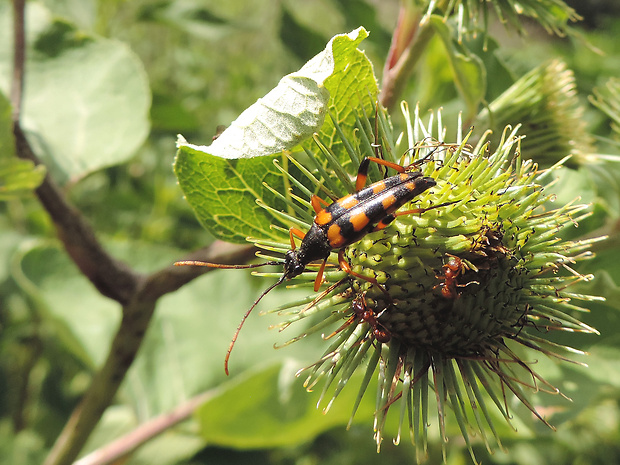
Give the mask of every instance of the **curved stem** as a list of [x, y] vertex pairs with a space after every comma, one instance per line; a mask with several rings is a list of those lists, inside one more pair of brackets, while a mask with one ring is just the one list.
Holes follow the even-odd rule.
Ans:
[[23, 92], [23, 77], [25, 58], [25, 22], [24, 18], [25, 8], [25, 0], [14, 0], [13, 17], [13, 22], [14, 26], [13, 33], [14, 41], [13, 72], [11, 86], [11, 91], [10, 98], [12, 106], [12, 121], [19, 121], [21, 111], [21, 107]]
[[427, 16], [423, 16], [423, 12], [410, 2], [404, 2], [400, 10], [397, 25], [395, 29], [384, 69], [381, 90], [379, 97], [380, 103], [390, 111], [394, 109], [403, 92], [404, 88], [424, 50], [435, 32], [430, 23]]

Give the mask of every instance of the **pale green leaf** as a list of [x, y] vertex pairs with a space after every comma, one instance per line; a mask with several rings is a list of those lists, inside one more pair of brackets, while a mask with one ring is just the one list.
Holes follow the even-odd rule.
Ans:
[[[294, 374], [299, 367], [284, 363], [259, 371], [236, 382], [223, 386], [219, 393], [201, 407], [197, 413], [201, 426], [202, 434], [210, 444], [244, 449], [292, 446], [311, 439], [319, 434], [337, 426], [344, 428], [351, 416], [351, 406], [356, 398], [361, 375], [355, 374], [351, 381], [353, 388], [344, 390], [337, 402], [333, 404], [326, 415], [316, 408], [321, 390], [309, 393], [303, 389], [304, 376], [295, 379]], [[357, 421], [366, 422], [371, 419], [374, 409], [374, 397], [370, 395], [365, 397], [355, 417]]]
[[120, 308], [116, 303], [94, 292], [92, 285], [80, 272], [63, 251], [55, 247], [51, 247], [46, 244], [24, 244], [13, 264], [12, 274], [17, 284], [32, 301], [41, 321], [45, 323], [47, 330], [54, 335], [57, 342], [87, 366], [94, 368], [104, 361], [111, 340], [120, 320]]
[[249, 158], [268, 155], [291, 149], [320, 129], [326, 116], [330, 94], [325, 85], [327, 79], [340, 72], [347, 63], [348, 56], [368, 34], [362, 27], [348, 34], [335, 36], [327, 45], [324, 51], [315, 56], [298, 71], [283, 77], [275, 88], [248, 108], [209, 146], [189, 146], [223, 158]]
[[42, 166], [35, 166], [33, 162], [26, 160], [20, 160], [15, 157], [15, 143], [12, 130], [11, 107], [7, 99], [0, 93], [0, 201], [21, 196], [27, 194], [40, 185], [45, 175], [45, 168]]
[[455, 39], [449, 26], [441, 17], [433, 15], [430, 19], [431, 24], [444, 44], [453, 74], [456, 87], [468, 106], [468, 115], [471, 117], [476, 113], [478, 105], [482, 100], [486, 91], [486, 71], [480, 58], [467, 50], [460, 44]]
[[44, 166], [35, 166], [31, 161], [15, 159], [0, 159], [0, 200], [5, 200], [26, 195], [39, 186], [44, 178], [46, 171]]
[[274, 232], [270, 227], [273, 220], [255, 201], [260, 200], [270, 205], [277, 205], [277, 198], [263, 185], [263, 181], [280, 192], [285, 192], [283, 180], [273, 163], [277, 155], [252, 159], [227, 159], [214, 156], [187, 145], [180, 145], [174, 167], [177, 178], [186, 198], [202, 225], [223, 240], [231, 242], [244, 242], [247, 237], [274, 237]]
[[[150, 92], [145, 72], [139, 60], [127, 46], [118, 41], [87, 35], [66, 22], [51, 19], [48, 13], [38, 4], [29, 2], [27, 10], [28, 43], [24, 96], [21, 124], [36, 154], [45, 163], [56, 180], [62, 183], [77, 179], [99, 169], [128, 161], [144, 141], [149, 131]], [[9, 70], [11, 57], [10, 24], [10, 8], [0, 8], [0, 26], [4, 31], [0, 36], [0, 54], [0, 70]], [[8, 79], [0, 78], [0, 89], [8, 90]]]

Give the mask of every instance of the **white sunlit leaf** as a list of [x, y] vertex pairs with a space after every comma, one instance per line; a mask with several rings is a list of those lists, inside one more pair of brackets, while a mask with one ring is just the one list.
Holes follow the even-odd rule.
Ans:
[[[196, 149], [224, 158], [248, 158], [273, 154], [290, 149], [320, 130], [326, 117], [330, 94], [324, 86], [325, 81], [335, 72], [338, 57], [334, 50], [336, 42], [344, 42], [347, 49], [355, 50], [358, 43], [369, 34], [362, 28], [358, 28], [350, 33], [338, 35], [331, 39], [324, 50], [309, 61], [299, 70], [282, 78], [277, 86], [247, 109], [209, 146], [190, 146]], [[343, 50], [338, 48], [338, 54]]]

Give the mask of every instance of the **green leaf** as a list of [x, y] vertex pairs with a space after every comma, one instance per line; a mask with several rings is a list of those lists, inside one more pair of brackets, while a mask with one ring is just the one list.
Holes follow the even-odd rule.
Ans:
[[358, 43], [365, 38], [368, 34], [362, 27], [348, 35], [335, 36], [323, 51], [309, 61], [298, 71], [283, 77], [277, 86], [247, 109], [209, 146], [189, 146], [198, 150], [224, 158], [249, 158], [274, 154], [286, 150], [291, 150], [320, 129], [326, 116], [330, 95], [326, 81], [331, 77], [340, 73], [349, 62], [348, 58], [356, 49]]
[[41, 166], [35, 166], [33, 162], [26, 160], [20, 160], [15, 157], [15, 143], [12, 131], [11, 106], [6, 98], [0, 93], [0, 201], [21, 196], [28, 194], [34, 189], [39, 186], [45, 175], [45, 167]]
[[456, 87], [467, 104], [469, 117], [473, 117], [477, 111], [478, 104], [482, 101], [486, 92], [486, 71], [482, 62], [479, 57], [471, 53], [460, 44], [454, 40], [451, 29], [441, 17], [434, 15], [430, 17], [430, 22], [441, 39], [447, 52], [450, 66], [453, 72]]
[[[144, 141], [149, 131], [148, 113], [150, 105], [150, 93], [147, 78], [139, 60], [127, 46], [118, 41], [87, 35], [68, 23], [51, 19], [49, 13], [36, 3], [28, 3], [26, 22], [29, 26], [27, 57], [23, 108], [21, 123], [36, 154], [47, 166], [58, 182], [65, 183], [107, 166], [123, 163], [130, 159]], [[0, 8], [0, 26], [5, 32], [0, 34], [0, 69], [9, 69], [12, 54], [7, 34], [12, 28], [8, 26], [11, 19], [10, 8]], [[8, 89], [8, 82], [0, 77], [0, 88]]]
[[[308, 62], [298, 71], [282, 78], [278, 86], [246, 110], [209, 146], [190, 145], [180, 138], [175, 165], [175, 172], [182, 190], [201, 223], [219, 239], [235, 242], [244, 241], [246, 237], [273, 238], [278, 235], [269, 228], [274, 221], [273, 216], [256, 204], [259, 200], [273, 206], [274, 196], [261, 184], [266, 181], [274, 190], [286, 194], [286, 184], [272, 162], [282, 150], [294, 150], [301, 142], [310, 145], [309, 136], [318, 131], [324, 140], [333, 141], [336, 136], [333, 120], [324, 117], [329, 110], [347, 136], [353, 138], [357, 110], [372, 114], [378, 89], [371, 64], [363, 52], [357, 50], [357, 46], [368, 34], [362, 27], [346, 35], [335, 36], [323, 51]], [[332, 149], [343, 161], [346, 156], [341, 144], [333, 144]]]
[[0, 159], [8, 159], [15, 156], [15, 142], [13, 134], [13, 127], [11, 115], [12, 109], [9, 101], [5, 96], [0, 93]]
[[[317, 407], [320, 391], [308, 393], [303, 387], [304, 376], [297, 378], [294, 375], [297, 368], [287, 363], [267, 368], [241, 380], [221, 387], [221, 392], [202, 406], [197, 412], [203, 437], [211, 444], [245, 449], [254, 448], [265, 448], [295, 445], [313, 438], [319, 434], [338, 425], [346, 425], [351, 415], [351, 407], [357, 394], [361, 376], [355, 375], [350, 380], [350, 388], [344, 390], [328, 412], [324, 414]], [[367, 422], [372, 418], [374, 407], [373, 395], [366, 395], [356, 415], [356, 421]]]
[[41, 165], [35, 166], [33, 162], [27, 160], [11, 159], [0, 159], [0, 200], [5, 200], [26, 195], [39, 186], [43, 180], [46, 172], [45, 167]]
[[283, 179], [273, 164], [278, 155], [249, 159], [230, 160], [214, 156], [187, 145], [183, 145], [179, 148], [174, 167], [175, 173], [186, 198], [202, 225], [213, 233], [220, 239], [232, 242], [244, 242], [247, 237], [278, 237], [270, 226], [273, 220], [255, 201], [259, 200], [269, 205], [277, 205], [278, 202], [273, 193], [264, 187], [263, 181], [280, 192], [285, 192]]
[[12, 269], [12, 274], [17, 284], [31, 299], [41, 320], [50, 334], [54, 334], [56, 341], [86, 365], [92, 368], [102, 363], [105, 357], [111, 340], [120, 320], [120, 308], [117, 304], [95, 292], [91, 284], [60, 249], [41, 243], [24, 245]]
[[[327, 78], [325, 84], [331, 95], [329, 108], [331, 115], [337, 122], [348, 140], [354, 140], [356, 117], [364, 113], [369, 117], [374, 117], [375, 106], [377, 101], [378, 87], [372, 64], [364, 52], [359, 50], [343, 40], [334, 40], [333, 47], [334, 56], [341, 58], [336, 61], [332, 75]], [[336, 131], [332, 118], [327, 118], [319, 133], [322, 142], [338, 155], [341, 162], [348, 160], [342, 142], [336, 135]], [[367, 36], [367, 32], [362, 28], [363, 38]]]

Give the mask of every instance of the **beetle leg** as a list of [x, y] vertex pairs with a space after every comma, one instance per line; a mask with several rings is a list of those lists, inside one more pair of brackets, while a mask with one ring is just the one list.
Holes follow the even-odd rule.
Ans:
[[419, 213], [423, 213], [430, 210], [438, 208], [443, 207], [457, 203], [456, 201], [452, 202], [448, 202], [436, 205], [426, 208], [414, 209], [397, 212], [392, 214], [394, 217], [406, 215]]
[[364, 187], [366, 183], [369, 163], [369, 158], [364, 158], [360, 164], [358, 170], [355, 187], [356, 191], [360, 190]]
[[314, 210], [317, 214], [325, 207], [329, 206], [329, 203], [328, 203], [324, 200], [316, 195], [312, 195], [311, 198], [311, 204]]
[[393, 169], [400, 173], [404, 172], [405, 168], [398, 164], [394, 163], [375, 157], [365, 157], [360, 164], [357, 175], [355, 187], [357, 191], [361, 190], [366, 184], [367, 176], [369, 165], [371, 161], [376, 163]]
[[379, 158], [373, 157], [367, 157], [368, 160], [376, 163], [393, 169], [400, 173], [406, 172], [406, 168], [399, 164], [387, 161]]
[[323, 275], [327, 260], [326, 258], [321, 265], [317, 273], [316, 280], [315, 278], [314, 291], [316, 292], [318, 291], [322, 283], [323, 279]]
[[302, 240], [304, 239], [305, 235], [302, 231], [296, 228], [290, 228], [289, 231], [291, 247], [292, 250], [295, 250], [296, 246], [295, 244], [294, 237], [295, 236]]
[[393, 302], [392, 298], [385, 288], [374, 278], [368, 277], [360, 274], [353, 271], [349, 263], [344, 256], [344, 249], [340, 249], [338, 256], [338, 260], [340, 268], [347, 273], [353, 276], [368, 282], [378, 287], [384, 295], [385, 295], [389, 302]]

